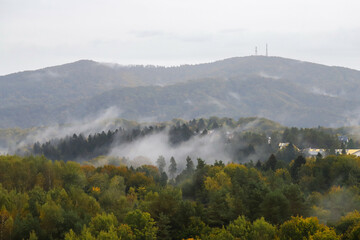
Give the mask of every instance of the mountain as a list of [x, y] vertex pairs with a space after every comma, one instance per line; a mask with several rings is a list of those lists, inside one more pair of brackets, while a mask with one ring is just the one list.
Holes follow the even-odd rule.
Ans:
[[175, 117], [189, 119], [211, 116], [228, 117], [236, 118], [250, 116], [261, 116], [292, 126], [312, 126], [316, 123], [326, 126], [333, 125], [341, 125], [345, 118], [336, 112], [352, 103], [348, 100], [311, 93], [286, 80], [257, 77], [237, 77], [228, 79], [204, 79], [162, 87], [155, 86], [115, 89], [96, 96], [79, 104], [66, 109], [74, 116], [81, 117], [87, 112], [97, 112], [102, 109], [117, 106], [122, 112], [122, 117], [130, 119], [137, 119], [141, 117], [145, 119], [167, 120]]
[[160, 120], [167, 120], [177, 117], [189, 119], [197, 117], [226, 116], [235, 118], [253, 116], [266, 117], [286, 125], [303, 126], [336, 126], [349, 124], [349, 120], [357, 111], [356, 107], [360, 101], [360, 71], [338, 67], [333, 67], [277, 57], [251, 56], [232, 58], [210, 63], [172, 67], [138, 66], [123, 66], [115, 64], [106, 64], [85, 60], [58, 66], [0, 76], [0, 128], [17, 127], [27, 127], [67, 122], [68, 119], [81, 118], [113, 106], [121, 110], [121, 117], [137, 120], [147, 119]]

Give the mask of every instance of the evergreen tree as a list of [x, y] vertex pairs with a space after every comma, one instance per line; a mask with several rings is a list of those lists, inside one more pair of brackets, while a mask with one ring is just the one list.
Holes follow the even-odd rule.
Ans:
[[198, 123], [198, 128], [201, 130], [203, 130], [206, 126], [205, 122], [203, 118], [201, 118]]
[[197, 161], [198, 163], [196, 169], [197, 170], [204, 168], [206, 164], [205, 161], [200, 158], [198, 158]]
[[188, 173], [192, 173], [194, 170], [194, 164], [192, 160], [189, 156], [187, 156], [186, 161], [186, 172]]
[[267, 161], [266, 160], [265, 166], [265, 170], [267, 170], [272, 169], [270, 170], [275, 171], [277, 162], [277, 160], [274, 154], [271, 154], [271, 155]]
[[255, 165], [255, 166], [259, 171], [262, 167], [262, 164], [260, 160], [258, 160]]
[[299, 181], [299, 171], [301, 166], [306, 163], [306, 159], [302, 156], [300, 154], [294, 161], [290, 168], [290, 172], [291, 176], [295, 183]]
[[175, 160], [174, 157], [171, 157], [170, 162], [169, 170], [170, 178], [174, 179], [173, 178], [175, 177], [177, 170], [177, 165]]
[[159, 156], [156, 162], [160, 173], [164, 172], [165, 167], [166, 165], [165, 158], [163, 156]]

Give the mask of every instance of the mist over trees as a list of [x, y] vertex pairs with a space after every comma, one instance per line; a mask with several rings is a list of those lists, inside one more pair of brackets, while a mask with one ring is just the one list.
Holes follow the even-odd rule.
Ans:
[[[75, 161], [84, 162], [103, 156], [108, 156], [128, 158], [127, 153], [122, 147], [132, 148], [133, 153], [140, 150], [137, 143], [144, 141], [144, 145], [150, 145], [155, 149], [160, 147], [152, 141], [152, 137], [166, 148], [172, 149], [176, 152], [187, 151], [191, 154], [193, 158], [202, 157], [202, 152], [195, 146], [209, 146], [203, 150], [211, 153], [212, 148], [222, 146], [217, 151], [219, 159], [212, 160], [222, 160], [228, 162], [246, 162], [251, 161], [255, 163], [259, 161], [264, 163], [272, 153], [279, 163], [284, 162], [288, 163], [299, 155], [303, 154], [302, 149], [311, 148], [332, 149], [355, 148], [360, 146], [359, 141], [350, 138], [346, 146], [338, 139], [343, 130], [324, 128], [287, 128], [265, 119], [252, 118], [235, 120], [228, 118], [218, 118], [214, 117], [209, 119], [194, 119], [190, 121], [186, 121], [179, 119], [172, 122], [165, 122], [143, 126], [139, 125], [131, 127], [105, 131], [84, 136], [80, 134], [74, 134], [64, 138], [54, 139], [41, 143], [31, 143], [26, 147], [19, 148], [15, 153], [24, 155], [29, 154], [42, 155], [53, 160]], [[166, 152], [160, 152], [155, 158], [150, 160], [155, 166], [158, 156]], [[282, 142], [290, 144], [280, 149], [278, 145]], [[184, 158], [182, 159], [180, 168], [185, 168]], [[176, 157], [170, 154], [167, 160], [168, 162], [171, 156]], [[275, 168], [272, 162], [271, 169]], [[141, 157], [151, 157], [145, 155]]]
[[[344, 133], [344, 129], [316, 128], [287, 128], [267, 120], [255, 118], [234, 120], [230, 118], [211, 117], [186, 121], [179, 119], [169, 122], [140, 125], [95, 133], [85, 136], [75, 133], [64, 138], [52, 139], [42, 143], [36, 142], [17, 150], [20, 155], [0, 156], [0, 239], [202, 239], [357, 239], [360, 221], [360, 162], [359, 157], [343, 154], [331, 155], [330, 149], [342, 149], [359, 146], [358, 140], [350, 138], [346, 143], [339, 136]], [[183, 151], [193, 144], [197, 147], [208, 144], [207, 151], [219, 144], [223, 145], [221, 149], [232, 158], [211, 160], [197, 156], [186, 155], [182, 157], [160, 154], [150, 162], [140, 161], [136, 164], [125, 156], [112, 156], [115, 147], [121, 154], [122, 146], [142, 146], [142, 141], [152, 149], [158, 142], [151, 143], [154, 136], [166, 142], [167, 147]], [[308, 147], [325, 148], [329, 151], [323, 156], [305, 157], [303, 149]]]

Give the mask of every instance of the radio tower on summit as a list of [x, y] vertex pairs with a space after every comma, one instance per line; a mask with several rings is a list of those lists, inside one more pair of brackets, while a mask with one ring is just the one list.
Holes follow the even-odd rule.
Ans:
[[266, 56], [268, 56], [268, 44], [266, 42]]

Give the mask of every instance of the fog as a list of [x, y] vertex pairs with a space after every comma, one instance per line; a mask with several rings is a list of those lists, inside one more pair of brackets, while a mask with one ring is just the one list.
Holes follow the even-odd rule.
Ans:
[[185, 167], [185, 160], [187, 156], [190, 156], [195, 162], [197, 158], [201, 158], [210, 164], [217, 160], [221, 160], [225, 162], [231, 161], [231, 157], [225, 149], [226, 145], [224, 137], [221, 131], [215, 131], [207, 135], [203, 136], [198, 135], [185, 142], [183, 142], [179, 145], [174, 146], [169, 143], [168, 134], [168, 129], [159, 133], [146, 136], [134, 142], [122, 145], [115, 141], [111, 150], [108, 155], [110, 156], [125, 157], [131, 160], [128, 164], [137, 166], [136, 159], [143, 157], [147, 158], [149, 163], [156, 165], [156, 160], [160, 155], [164, 156], [168, 165], [169, 165], [169, 161], [172, 156], [176, 159], [179, 171]]
[[35, 131], [31, 131], [25, 138], [20, 141], [16, 143], [11, 143], [7, 146], [0, 146], [0, 152], [7, 153], [14, 153], [18, 149], [31, 145], [32, 145], [36, 142], [43, 143], [53, 139], [65, 138], [67, 136], [71, 136], [74, 134], [81, 134], [86, 137], [91, 134], [98, 133], [121, 127], [121, 126], [115, 124], [115, 120], [121, 116], [121, 111], [116, 107], [111, 107], [107, 109], [96, 114], [89, 115], [82, 119], [78, 119], [68, 120], [69, 123], [64, 125], [53, 125], [46, 127], [37, 128]]
[[[116, 138], [105, 155], [111, 159], [111, 157], [123, 158], [127, 159], [127, 164], [135, 167], [144, 164], [149, 164], [156, 165], [156, 161], [160, 155], [164, 156], [169, 166], [170, 157], [174, 157], [178, 165], [178, 170], [181, 171], [185, 166], [185, 160], [188, 156], [192, 158], [195, 163], [197, 158], [205, 160], [207, 164], [212, 164], [216, 160], [221, 160], [226, 163], [232, 161], [238, 161], [236, 151], [243, 148], [247, 148], [248, 144], [244, 143], [239, 139], [235, 140], [236, 144], [229, 142], [229, 136], [234, 136], [234, 133], [238, 133], [255, 130], [258, 127], [259, 119], [253, 119], [255, 120], [236, 128], [232, 128], [227, 126], [214, 130], [209, 130], [207, 134], [199, 134], [192, 137], [188, 140], [175, 145], [169, 140], [169, 134], [170, 126], [159, 132], [157, 132], [140, 137], [130, 142], [122, 142]], [[0, 153], [5, 154], [27, 154], [31, 153], [33, 144], [37, 142], [42, 143], [59, 139], [63, 139], [74, 134], [81, 134], [86, 137], [91, 134], [101, 133], [103, 131], [114, 130], [120, 127], [130, 130], [132, 126], [123, 126], [115, 120], [121, 117], [121, 111], [115, 107], [111, 107], [103, 111], [80, 120], [75, 118], [71, 123], [64, 125], [55, 125], [47, 127], [38, 128], [21, 140], [6, 147], [0, 147]], [[241, 162], [264, 160], [266, 150], [259, 146], [255, 146], [255, 153], [248, 156], [241, 157]], [[81, 162], [87, 162], [92, 160], [79, 157], [71, 160]], [[107, 164], [106, 159], [92, 164], [99, 165]], [[143, 123], [138, 125], [138, 127], [153, 125], [149, 123]]]
[[317, 194], [319, 198], [319, 202], [316, 206], [312, 207], [311, 215], [318, 217], [321, 223], [328, 224], [333, 224], [339, 221], [341, 217], [342, 217], [348, 213], [353, 211], [359, 208], [358, 194], [350, 189], [346, 187], [340, 187], [335, 184], [328, 192], [321, 196], [321, 195]]
[[8, 149], [0, 147], [0, 155], [6, 155], [8, 153]]
[[257, 74], [260, 75], [258, 76], [265, 78], [275, 79], [276, 80], [281, 78], [281, 77], [273, 75], [268, 74], [264, 72], [261, 72]]
[[309, 91], [315, 94], [320, 95], [331, 97], [339, 97], [336, 95], [328, 92], [323, 89], [317, 88], [318, 87], [314, 87]]

